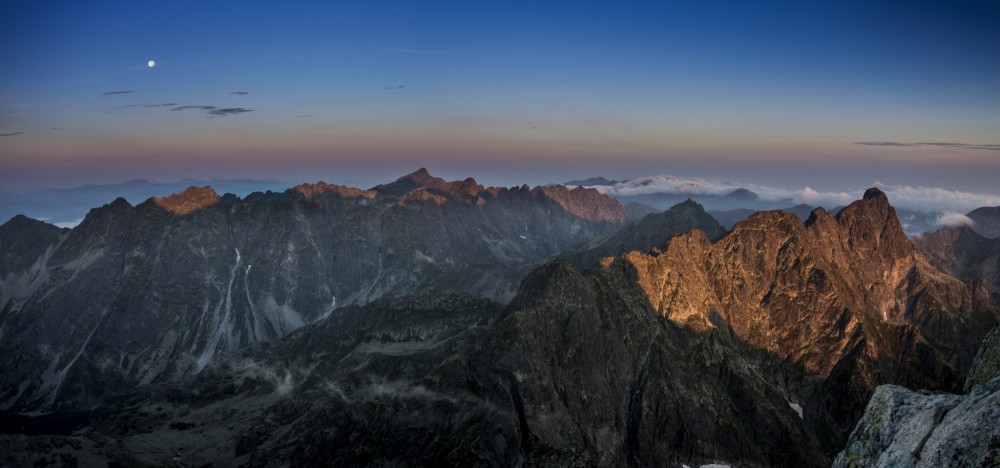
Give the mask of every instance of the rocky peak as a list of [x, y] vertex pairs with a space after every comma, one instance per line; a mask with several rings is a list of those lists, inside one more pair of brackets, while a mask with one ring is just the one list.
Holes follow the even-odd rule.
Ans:
[[538, 187], [534, 190], [560, 204], [563, 208], [577, 216], [591, 221], [621, 223], [628, 220], [628, 214], [617, 200], [592, 188], [577, 187], [571, 190], [562, 185], [556, 185], [547, 187]]
[[37, 228], [41, 228], [45, 226], [54, 226], [48, 223], [28, 217], [21, 214], [16, 215], [0, 226], [0, 229], [7, 230], [33, 229]]
[[877, 187], [873, 187], [866, 190], [863, 197], [864, 200], [873, 199], [883, 199], [888, 202], [887, 198], [884, 192]]
[[431, 175], [425, 168], [421, 168], [414, 172], [403, 176], [391, 183], [378, 185], [369, 190], [392, 195], [402, 195], [414, 190], [420, 188], [435, 184], [445, 183], [445, 180]]
[[322, 181], [312, 184], [305, 183], [294, 187], [291, 189], [309, 199], [313, 199], [325, 194], [329, 194], [341, 198], [374, 198], [376, 192], [368, 190], [362, 190], [357, 188], [344, 186], [335, 184], [328, 184]]
[[165, 197], [152, 197], [153, 203], [175, 215], [184, 216], [213, 205], [220, 201], [220, 197], [210, 186], [200, 187], [191, 186], [181, 192]]
[[846, 233], [849, 247], [864, 258], [875, 254], [884, 259], [898, 259], [913, 253], [913, 247], [902, 228], [894, 210], [884, 192], [877, 188], [870, 188], [865, 193], [863, 199], [852, 203], [838, 213], [837, 220]]

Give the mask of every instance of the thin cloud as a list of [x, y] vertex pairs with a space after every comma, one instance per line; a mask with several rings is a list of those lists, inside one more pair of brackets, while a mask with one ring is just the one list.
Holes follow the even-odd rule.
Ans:
[[100, 161], [120, 159], [116, 156], [102, 156], [100, 157], [95, 157], [73, 158], [63, 159], [62, 162], [68, 162], [72, 163], [77, 162], [85, 162]]
[[401, 89], [405, 87], [405, 85], [401, 84], [402, 85], [394, 86], [389, 86], [383, 89], [390, 90], [397, 89]]
[[245, 91], [234, 91], [229, 93], [232, 95], [246, 95], [250, 93], [246, 91]]
[[24, 133], [25, 132], [11, 132], [9, 133], [0, 133], [0, 137], [6, 137], [20, 135]]
[[110, 91], [102, 93], [100, 94], [102, 95], [115, 95], [128, 94], [133, 93], [133, 90], [112, 90], [114, 91]]
[[221, 108], [223, 109], [210, 110], [209, 113], [210, 114], [218, 116], [226, 116], [239, 114], [254, 111], [253, 109], [237, 108]]
[[299, 115], [293, 116], [296, 118], [308, 118], [316, 116], [316, 114], [302, 114], [304, 115]]
[[124, 108], [147, 107], [165, 107], [176, 106], [176, 103], [162, 103], [160, 104], [133, 104], [120, 106], [118, 107]]
[[862, 141], [860, 142], [853, 142], [854, 144], [870, 146], [908, 147], [936, 147], [949, 148], [964, 149], [985, 150], [1000, 151], [1000, 144], [976, 144], [964, 143], [942, 142], [923, 142], [909, 143], [886, 141]]
[[204, 110], [209, 111], [215, 109], [215, 106], [195, 105], [184, 105], [186, 106], [181, 106], [171, 109], [171, 111], [178, 111], [191, 109]]

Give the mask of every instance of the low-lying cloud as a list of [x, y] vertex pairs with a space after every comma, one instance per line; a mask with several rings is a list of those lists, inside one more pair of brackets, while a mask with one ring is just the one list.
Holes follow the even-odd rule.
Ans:
[[960, 213], [948, 212], [950, 213], [945, 213], [938, 217], [935, 224], [939, 226], [952, 227], [973, 227], [975, 223], [972, 219], [965, 215]]
[[24, 133], [20, 131], [18, 132], [0, 133], [0, 137], [6, 137], [20, 135]]
[[105, 96], [110, 95], [115, 95], [128, 94], [133, 93], [133, 90], [115, 90], [111, 91], [108, 91], [100, 94]]
[[926, 142], [908, 143], [888, 141], [863, 141], [859, 142], [854, 142], [854, 144], [870, 146], [908, 147], [935, 147], [961, 149], [987, 150], [1000, 151], [1000, 144], [977, 144], [963, 143], [941, 142]]
[[229, 95], [240, 95], [240, 96], [249, 94], [249, 92], [247, 91], [234, 91], [229, 93], [231, 94]]
[[[743, 187], [758, 194], [760, 200], [778, 203], [782, 202], [799, 203], [828, 208], [843, 206], [862, 198], [867, 186], [840, 191], [820, 191], [807, 186], [799, 190], [728, 182], [697, 178], [685, 178], [668, 175], [643, 177], [617, 183], [610, 186], [592, 186], [598, 191], [614, 196], [631, 196], [661, 193], [673, 195], [694, 196], [723, 196]], [[949, 190], [941, 188], [903, 185], [887, 185], [875, 182], [870, 186], [877, 186], [886, 194], [890, 202], [897, 208], [930, 214], [966, 213], [976, 208], [986, 206], [1000, 206], [1000, 196]]]

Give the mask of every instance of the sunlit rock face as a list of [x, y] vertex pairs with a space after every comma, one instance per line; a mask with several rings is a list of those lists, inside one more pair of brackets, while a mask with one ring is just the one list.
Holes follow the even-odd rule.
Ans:
[[[713, 244], [703, 232], [695, 231], [673, 237], [661, 252], [627, 254], [615, 262], [629, 263], [637, 272], [637, 282], [655, 309], [672, 321], [703, 331], [723, 323], [735, 336], [758, 351], [776, 382], [787, 388], [794, 399], [808, 402], [806, 416], [821, 434], [829, 434], [823, 445], [833, 450], [861, 415], [869, 396], [878, 384], [895, 383], [918, 388], [960, 391], [979, 342], [997, 321], [997, 309], [987, 294], [936, 269], [906, 238], [884, 194], [873, 188], [863, 198], [842, 210], [836, 217], [819, 208], [804, 223], [792, 214], [778, 211], [756, 213]], [[777, 366], [776, 362], [792, 363], [793, 371]]]
[[132, 206], [122, 198], [92, 211], [72, 232], [18, 217], [1, 227], [0, 332], [3, 361], [0, 379], [0, 409], [38, 410], [85, 408], [100, 402], [102, 397], [155, 381], [200, 371], [218, 356], [250, 343], [275, 339], [330, 314], [338, 306], [367, 303], [380, 297], [433, 289], [467, 292], [503, 301], [511, 300], [523, 275], [552, 255], [621, 224], [628, 216], [615, 200], [588, 189], [540, 188], [485, 188], [471, 179], [449, 183], [422, 170], [389, 184], [365, 190], [322, 183], [300, 185], [282, 193], [254, 193], [243, 199], [197, 187]]

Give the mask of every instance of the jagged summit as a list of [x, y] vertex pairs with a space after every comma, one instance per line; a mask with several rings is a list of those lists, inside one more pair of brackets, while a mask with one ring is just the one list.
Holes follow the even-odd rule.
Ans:
[[397, 195], [402, 195], [416, 189], [434, 184], [447, 182], [443, 179], [432, 176], [426, 168], [421, 168], [412, 173], [402, 176], [392, 183], [386, 184], [381, 184], [371, 188], [370, 190], [382, 193]]
[[328, 184], [323, 181], [320, 181], [314, 184], [305, 183], [297, 185], [290, 190], [298, 193], [309, 199], [316, 198], [324, 194], [329, 194], [345, 198], [374, 198], [377, 192], [370, 190], [366, 190], [335, 184]]
[[152, 197], [151, 200], [157, 205], [171, 213], [177, 215], [187, 215], [199, 210], [209, 207], [219, 202], [221, 198], [210, 186], [198, 187], [192, 186], [179, 193], [173, 194], [166, 197]]

